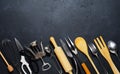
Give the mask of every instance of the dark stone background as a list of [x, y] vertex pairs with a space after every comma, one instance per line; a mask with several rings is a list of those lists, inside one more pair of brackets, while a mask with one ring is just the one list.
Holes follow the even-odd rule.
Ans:
[[[69, 35], [72, 39], [73, 41], [77, 36], [81, 36], [85, 38], [87, 42], [93, 42], [93, 39], [98, 36], [102, 35], [107, 43], [108, 40], [114, 40], [118, 45], [118, 49], [120, 49], [120, 44], [119, 46], [120, 40], [119, 41], [120, 35], [120, 0], [0, 0], [0, 39], [1, 41], [6, 38], [12, 39], [15, 37], [19, 39], [23, 45], [28, 44], [32, 41], [35, 40], [42, 40], [46, 46], [49, 42], [49, 38], [52, 34], [56, 39], [58, 44], [60, 44], [59, 42], [59, 38], [64, 38], [64, 37]], [[9, 74], [4, 63], [3, 62], [1, 58], [0, 60], [0, 74]], [[41, 72], [41, 63], [39, 60], [40, 68], [40, 73], [38, 74], [45, 74], [49, 73], [53, 74], [57, 74], [57, 73], [53, 67], [49, 71], [45, 72]], [[92, 72], [92, 74], [94, 74], [94, 71], [87, 59], [84, 55], [80, 53], [80, 57], [86, 62]], [[103, 74], [102, 68], [100, 66], [96, 58], [90, 53], [90, 54], [99, 70], [100, 70], [101, 74]], [[117, 58], [115, 56], [111, 54], [112, 57], [115, 63], [119, 70], [120, 70], [120, 65]], [[113, 74], [108, 64], [104, 62], [104, 64], [109, 72], [109, 74]], [[7, 58], [11, 58], [8, 54]], [[18, 74], [15, 72], [11, 74]], [[120, 51], [118, 51], [118, 54], [120, 54]], [[11, 55], [15, 56], [14, 54]]]

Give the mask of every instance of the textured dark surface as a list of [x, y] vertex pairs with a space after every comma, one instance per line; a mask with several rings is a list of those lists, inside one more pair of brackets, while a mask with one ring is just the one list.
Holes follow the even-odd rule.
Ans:
[[[4, 39], [5, 38], [14, 39], [12, 38], [16, 37], [20, 40], [23, 45], [27, 44], [34, 40], [38, 40], [42, 39], [45, 45], [46, 43], [46, 46], [49, 42], [49, 38], [52, 34], [56, 39], [59, 45], [60, 44], [58, 40], [63, 37], [69, 35], [73, 41], [75, 37], [80, 36], [84, 37], [87, 41], [88, 42], [93, 42], [93, 40], [96, 36], [103, 35], [104, 38], [106, 42], [109, 40], [114, 40], [118, 45], [118, 49], [120, 49], [120, 44], [119, 46], [120, 40], [119, 41], [120, 35], [120, 0], [0, 0], [0, 40]], [[0, 74], [9, 74], [2, 60], [0, 58]], [[47, 74], [48, 72], [52, 74], [58, 74], [56, 73], [54, 68], [53, 68], [46, 72], [42, 72], [41, 69], [41, 63], [40, 65], [40, 73], [38, 74]], [[95, 57], [91, 55], [91, 52], [90, 54], [94, 61], [97, 66], [101, 72], [101, 74], [103, 74], [103, 72], [98, 62]], [[84, 60], [93, 72], [92, 74], [94, 73], [93, 69], [90, 65], [86, 57], [83, 56], [83, 54], [80, 54], [82, 59]], [[120, 71], [120, 65], [117, 58], [113, 55], [112, 54], [112, 58]], [[105, 63], [103, 65], [107, 66], [107, 70], [112, 74], [109, 66]], [[120, 56], [120, 51], [118, 51], [118, 52]], [[11, 56], [7, 56], [8, 58]], [[18, 73], [14, 73], [12, 74], [16, 74]]]

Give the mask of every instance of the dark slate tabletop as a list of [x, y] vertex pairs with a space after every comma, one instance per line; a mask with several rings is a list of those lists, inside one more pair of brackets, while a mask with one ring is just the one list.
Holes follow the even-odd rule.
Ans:
[[[23, 45], [29, 44], [31, 42], [35, 40], [42, 40], [44, 44], [45, 45], [49, 44], [49, 38], [50, 36], [54, 36], [58, 44], [60, 45], [59, 38], [64, 38], [64, 37], [69, 35], [73, 41], [77, 36], [81, 36], [85, 38], [88, 43], [94, 41], [92, 40], [101, 34], [104, 38], [106, 42], [110, 40], [111, 40], [115, 41], [118, 45], [118, 49], [120, 49], [120, 22], [120, 1], [118, 0], [0, 0], [0, 39], [1, 41], [6, 38], [13, 40], [14, 37], [18, 38], [22, 44]], [[6, 66], [3, 62], [1, 58], [0, 59], [0, 74], [9, 74], [9, 73], [6, 68]], [[86, 62], [92, 73], [93, 74], [94, 74], [94, 70], [92, 66], [90, 64], [87, 58], [83, 54], [79, 52], [80, 56], [81, 59]], [[39, 74], [45, 74], [49, 73], [54, 74], [58, 74], [53, 67], [49, 70], [45, 72], [41, 71], [41, 66], [42, 64], [40, 60], [38, 63], [39, 63], [40, 70]], [[99, 70], [101, 74], [103, 74], [103, 71], [97, 59], [89, 52], [94, 62]], [[120, 63], [116, 57], [112, 53], [111, 56], [115, 64], [120, 71]], [[110, 74], [112, 74], [112, 72], [108, 64], [103, 62], [103, 63]], [[10, 57], [7, 53], [3, 53], [7, 56], [4, 56], [9, 59]], [[49, 58], [45, 58], [46, 61], [50, 62]], [[10, 74], [18, 74], [16, 71], [12, 73]], [[120, 55], [120, 50], [118, 50], [118, 54]], [[8, 51], [8, 48], [4, 50]], [[13, 53], [12, 56], [16, 56]], [[8, 61], [12, 62], [12, 59]], [[104, 61], [106, 60], [101, 60]]]

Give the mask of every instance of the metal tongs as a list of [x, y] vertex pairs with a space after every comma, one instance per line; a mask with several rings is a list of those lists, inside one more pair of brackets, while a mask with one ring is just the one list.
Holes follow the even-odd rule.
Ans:
[[37, 44], [37, 41], [32, 41], [34, 42], [30, 43], [30, 46], [31, 48], [26, 47], [26, 49], [35, 57], [32, 59], [37, 60], [41, 59], [42, 63], [43, 63], [42, 67], [42, 71], [45, 71], [50, 69], [51, 67], [51, 65], [50, 64], [45, 62], [43, 59], [43, 58], [46, 54], [44, 50], [42, 42], [40, 42], [41, 47], [41, 51], [40, 48], [39, 44]]

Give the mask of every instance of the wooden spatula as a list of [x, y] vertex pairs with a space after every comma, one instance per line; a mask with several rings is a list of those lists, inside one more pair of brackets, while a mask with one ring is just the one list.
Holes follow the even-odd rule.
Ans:
[[11, 72], [15, 69], [7, 62], [7, 61], [3, 55], [1, 51], [0, 50], [0, 54], [2, 58], [7, 66], [8, 71]]
[[88, 51], [88, 49], [85, 39], [81, 37], [77, 37], [75, 40], [75, 44], [76, 46], [79, 50], [80, 51], [86, 55], [94, 68], [97, 74], [100, 74], [98, 70], [90, 57]]
[[50, 37], [50, 40], [55, 48], [54, 51], [58, 59], [62, 66], [65, 71], [66, 72], [70, 74], [72, 74], [72, 67], [67, 58], [65, 54], [66, 53], [64, 53], [62, 48], [56, 44], [54, 37]]

